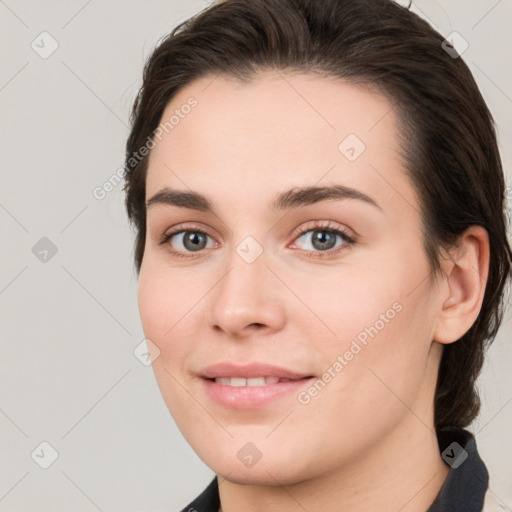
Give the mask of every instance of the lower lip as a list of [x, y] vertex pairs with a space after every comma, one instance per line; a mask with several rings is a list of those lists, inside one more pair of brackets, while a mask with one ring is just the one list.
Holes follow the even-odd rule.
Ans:
[[236, 387], [218, 383], [214, 381], [202, 378], [207, 394], [220, 405], [234, 409], [255, 409], [269, 404], [294, 392], [298, 393], [301, 388], [309, 384], [314, 378], [307, 378], [273, 384], [262, 386], [244, 386]]

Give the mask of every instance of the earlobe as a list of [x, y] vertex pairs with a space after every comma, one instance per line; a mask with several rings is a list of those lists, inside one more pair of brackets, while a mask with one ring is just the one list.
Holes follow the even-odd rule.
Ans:
[[434, 340], [440, 343], [446, 344], [454, 342], [461, 338], [471, 327], [477, 318], [481, 308], [488, 276], [490, 252], [488, 233], [482, 226], [471, 226], [460, 237], [456, 248], [450, 252], [451, 257], [446, 260], [446, 273], [443, 278], [447, 286], [443, 287], [445, 296], [440, 297], [440, 307], [437, 317], [437, 323], [434, 333]]

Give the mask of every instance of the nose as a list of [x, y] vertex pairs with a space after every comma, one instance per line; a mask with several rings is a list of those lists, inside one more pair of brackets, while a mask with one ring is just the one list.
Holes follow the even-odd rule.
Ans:
[[227, 263], [226, 270], [223, 276], [208, 295], [206, 318], [207, 324], [214, 329], [236, 339], [243, 339], [257, 332], [274, 332], [283, 328], [285, 321], [285, 311], [282, 293], [282, 285], [272, 272], [267, 266], [268, 262], [263, 254], [251, 263], [247, 262], [234, 251], [232, 256]]

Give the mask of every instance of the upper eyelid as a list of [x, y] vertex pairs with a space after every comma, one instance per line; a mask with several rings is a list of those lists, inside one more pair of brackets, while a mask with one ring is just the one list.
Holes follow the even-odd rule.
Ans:
[[[332, 225], [332, 221], [313, 220], [313, 225], [300, 227], [295, 229], [293, 232], [293, 236], [297, 236], [311, 230], [319, 229], [343, 231], [349, 229], [341, 226]], [[209, 228], [205, 228], [198, 224], [194, 223], [182, 223], [172, 228], [172, 230], [167, 230], [164, 232], [164, 236], [177, 234], [184, 231], [197, 231], [204, 232], [210, 236], [209, 232]]]
[[199, 225], [193, 224], [184, 223], [170, 229], [164, 232], [162, 239], [184, 232], [195, 232], [199, 231], [204, 233], [212, 238], [213, 238], [208, 229], [203, 227]]

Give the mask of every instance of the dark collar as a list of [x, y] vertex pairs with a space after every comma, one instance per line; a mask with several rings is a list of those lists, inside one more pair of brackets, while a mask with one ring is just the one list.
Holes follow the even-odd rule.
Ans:
[[[484, 496], [488, 486], [489, 475], [485, 465], [478, 454], [474, 435], [466, 429], [451, 427], [436, 430], [441, 457], [451, 468], [447, 478], [433, 503], [426, 512], [482, 512]], [[217, 477], [215, 477], [197, 498], [180, 512], [188, 512], [193, 511], [202, 512], [218, 512], [220, 505]]]
[[201, 494], [197, 498], [180, 512], [218, 512], [220, 505], [220, 499], [218, 489], [217, 475], [215, 477]]
[[465, 429], [452, 427], [447, 427], [437, 430], [437, 435], [440, 452], [444, 461], [451, 466], [450, 472], [439, 493], [427, 512], [482, 512], [484, 497], [488, 487], [489, 475], [486, 466], [479, 456], [474, 435]]

